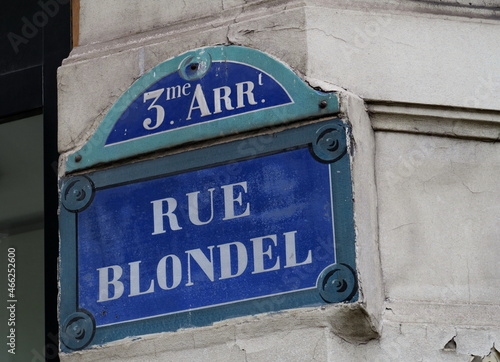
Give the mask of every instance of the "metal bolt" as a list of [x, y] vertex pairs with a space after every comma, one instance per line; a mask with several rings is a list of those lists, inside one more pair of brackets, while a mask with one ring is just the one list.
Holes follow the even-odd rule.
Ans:
[[81, 161], [82, 160], [82, 156], [80, 155], [76, 155], [75, 158], [75, 162], [77, 162], [77, 163]]
[[326, 100], [322, 100], [321, 102], [320, 100], [319, 106], [322, 110], [323, 109], [327, 107], [327, 102]]
[[194, 63], [190, 65], [190, 69], [194, 71], [195, 70], [198, 68], [198, 64], [196, 63]]
[[68, 326], [69, 331], [68, 332], [76, 339], [82, 339], [85, 335], [85, 331], [78, 321], [74, 322]]
[[84, 334], [84, 330], [80, 327], [79, 326], [75, 326], [74, 328], [73, 326], [73, 330], [76, 338], [80, 339], [83, 335]]

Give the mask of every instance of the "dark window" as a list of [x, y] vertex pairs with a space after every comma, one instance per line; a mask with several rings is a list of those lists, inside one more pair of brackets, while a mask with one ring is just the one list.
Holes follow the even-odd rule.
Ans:
[[[7, 0], [2, 2], [0, 18], [0, 139], [4, 140], [0, 158], [0, 181], [1, 185], [0, 200], [0, 264], [2, 280], [7, 274], [7, 244], [11, 242], [17, 244], [16, 268], [19, 278], [16, 284], [18, 302], [29, 306], [32, 313], [25, 315], [20, 305], [16, 312], [19, 323], [16, 327], [16, 356], [10, 355], [5, 347], [0, 352], [0, 360], [58, 361], [57, 286], [58, 233], [57, 214], [58, 197], [57, 190], [57, 68], [68, 55], [71, 47], [71, 25], [69, 0]], [[0, 283], [1, 293], [7, 293], [7, 286]], [[2, 313], [3, 326], [7, 327]], [[34, 282], [37, 275], [41, 282]], [[9, 144], [8, 150], [3, 149]]]

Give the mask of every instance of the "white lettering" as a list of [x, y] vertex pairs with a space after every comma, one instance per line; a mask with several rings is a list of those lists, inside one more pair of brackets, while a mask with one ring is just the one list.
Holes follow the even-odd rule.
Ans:
[[161, 95], [165, 89], [159, 89], [154, 91], [143, 93], [143, 102], [144, 104], [147, 100], [154, 99], [153, 101], [147, 109], [147, 110], [151, 110], [152, 108], [156, 109], [156, 120], [153, 126], [153, 118], [146, 118], [143, 122], [143, 127], [148, 130], [152, 130], [157, 128], [163, 123], [165, 114], [164, 108], [156, 103]]
[[181, 86], [179, 85], [175, 85], [177, 86], [167, 87], [165, 88], [166, 92], [166, 100], [170, 100], [172, 99], [179, 98], [181, 95]]
[[[211, 114], [208, 107], [204, 94], [202, 89], [201, 84], [197, 84], [191, 103], [188, 114], [186, 120], [190, 120], [192, 111], [196, 109], [199, 109], [201, 113], [201, 117], [203, 117]], [[196, 100], [198, 106], [194, 106]]]
[[[229, 97], [231, 93], [231, 88], [227, 86], [222, 86], [224, 87], [216, 88], [213, 90], [214, 94], [214, 114], [222, 112], [221, 101], [224, 100], [224, 102], [226, 110], [233, 110], [234, 108], [231, 103], [231, 99]], [[221, 91], [224, 91], [224, 95], [222, 97], [221, 95]]]
[[277, 256], [275, 264], [271, 267], [265, 269], [265, 263], [264, 256], [267, 256], [268, 260], [273, 260], [272, 249], [272, 245], [267, 246], [269, 247], [264, 251], [264, 240], [269, 238], [274, 246], [277, 246], [277, 238], [275, 234], [266, 236], [250, 239], [253, 243], [254, 269], [253, 274], [276, 270], [280, 269], [279, 256]]
[[[248, 262], [248, 257], [246, 248], [244, 244], [240, 242], [233, 242], [230, 243], [218, 245], [220, 252], [221, 279], [233, 278], [241, 275], [245, 270], [247, 266]], [[236, 248], [237, 269], [235, 274], [232, 274], [231, 246], [235, 246]]]
[[203, 252], [199, 249], [189, 250], [185, 252], [188, 256], [187, 260], [188, 270], [188, 281], [185, 286], [191, 286], [195, 283], [192, 282], [191, 263], [191, 257], [197, 263], [208, 278], [213, 282], [214, 280], [213, 250], [214, 246], [210, 246], [208, 247], [210, 254], [210, 259], [207, 258]]
[[182, 95], [184, 96], [188, 96], [190, 93], [191, 92], [187, 90], [192, 87], [190, 83], [185, 83], [182, 88]]
[[234, 207], [237, 202], [241, 206], [243, 205], [242, 196], [242, 192], [239, 192], [237, 197], [234, 199], [234, 186], [240, 186], [246, 194], [247, 192], [247, 182], [245, 181], [243, 182], [221, 186], [224, 191], [224, 196], [225, 216], [222, 220], [227, 220], [246, 216], [250, 215], [250, 204], [246, 202], [246, 207], [244, 212], [238, 215], [235, 214], [235, 209]]
[[297, 263], [296, 244], [295, 239], [295, 235], [298, 231], [293, 231], [284, 233], [285, 239], [285, 248], [286, 262], [284, 267], [286, 268], [298, 266], [312, 263], [312, 257], [311, 250], [309, 250], [306, 258], [303, 262]]
[[[248, 216], [250, 215], [250, 202], [243, 202], [243, 194], [247, 192], [247, 181], [221, 186], [223, 191], [224, 209], [224, 216], [221, 220], [228, 220]], [[207, 190], [208, 194], [208, 199], [203, 197], [201, 202], [200, 199], [200, 191], [191, 192], [186, 194], [187, 198], [187, 206], [189, 221], [194, 225], [199, 226], [208, 224], [213, 221], [214, 215], [214, 196], [215, 188], [211, 188]], [[153, 230], [152, 235], [162, 234], [166, 232], [165, 217], [168, 217], [168, 224], [171, 230], [182, 230], [176, 212], [178, 201], [172, 197], [150, 201], [153, 205]], [[208, 211], [204, 212], [205, 216], [201, 216], [206, 220], [200, 220], [200, 202], [206, 203], [209, 199], [210, 207], [210, 213], [207, 217]], [[202, 210], [208, 210], [205, 206]]]
[[[118, 280], [122, 277], [123, 270], [120, 266], [116, 265], [97, 269], [99, 273], [99, 297], [98, 302], [102, 302], [117, 299], [121, 297], [124, 291], [124, 287], [123, 283]], [[109, 297], [109, 285], [111, 285], [114, 287], [114, 291], [113, 296]], [[109, 280], [108, 273], [109, 269], [113, 271], [113, 276], [112, 280]]]
[[135, 261], [137, 262], [133, 262], [129, 263], [130, 269], [130, 292], [129, 297], [134, 296], [151, 293], [154, 292], [154, 282], [155, 281], [151, 280], [149, 289], [145, 291], [141, 292], [140, 289], [140, 274], [139, 265], [142, 261]]
[[[164, 217], [167, 216], [169, 220], [170, 230], [178, 230], [182, 229], [178, 223], [177, 216], [173, 213], [177, 206], [177, 202], [175, 198], [166, 198], [164, 199], [150, 201], [153, 205], [153, 216], [154, 232], [151, 234], [154, 235], [161, 234], [167, 232], [164, 228]], [[163, 202], [167, 202], [167, 211], [165, 214], [163, 211]]]
[[[254, 96], [252, 92], [254, 88], [254, 86], [253, 82], [249, 81], [243, 81], [245, 82], [236, 83], [237, 95], [237, 107], [235, 108], [241, 108], [245, 107], [244, 96], [245, 94], [247, 97], [248, 104], [252, 105], [256, 105], [257, 103], [254, 98]], [[245, 91], [244, 88], [245, 84], [247, 89]]]
[[190, 221], [195, 225], [204, 225], [209, 223], [212, 221], [214, 214], [213, 196], [213, 192], [216, 188], [207, 189], [210, 194], [210, 201], [211, 209], [210, 218], [204, 222], [200, 221], [199, 216], [199, 210], [198, 195], [200, 192], [198, 191], [186, 194], [188, 197], [188, 212]]
[[[168, 255], [159, 260], [157, 267], [157, 280], [159, 285], [161, 289], [166, 290], [174, 289], [180, 284], [182, 277], [181, 260], [175, 255]], [[172, 285], [168, 287], [167, 280], [167, 260], [170, 259], [172, 265], [171, 269], [172, 281]]]
[[[185, 251], [185, 258], [187, 270], [183, 270], [180, 258], [172, 253], [159, 259], [156, 268], [156, 280], [160, 288], [166, 291], [178, 288], [184, 280], [184, 286], [192, 286], [196, 283], [216, 282], [216, 278], [222, 280], [239, 277], [247, 271], [249, 261], [253, 259], [253, 269], [250, 274], [257, 274], [287, 268], [298, 267], [312, 263], [312, 250], [302, 251], [300, 260], [297, 256], [296, 230], [283, 233], [284, 240], [273, 234], [249, 239], [251, 245], [240, 242], [233, 242], [216, 245], [208, 246], [203, 250], [199, 248]], [[118, 264], [97, 269], [99, 282], [99, 298], [96, 302], [104, 302], [121, 298], [124, 292], [124, 282], [120, 281], [124, 271]], [[147, 279], [145, 275], [141, 277], [140, 261], [129, 262], [129, 278], [123, 278], [130, 281], [130, 293], [127, 297], [133, 297], [155, 292], [155, 278]], [[149, 285], [147, 290], [141, 291], [140, 280], [148, 280]], [[280, 255], [285, 255], [286, 259], [284, 265], [280, 263]], [[216, 268], [214, 263], [216, 260], [220, 261], [220, 269]], [[214, 247], [219, 252], [219, 256], [214, 258]], [[253, 258], [249, 258], [249, 249], [250, 248]], [[150, 273], [155, 271], [147, 269]], [[182, 274], [187, 271], [187, 275]]]

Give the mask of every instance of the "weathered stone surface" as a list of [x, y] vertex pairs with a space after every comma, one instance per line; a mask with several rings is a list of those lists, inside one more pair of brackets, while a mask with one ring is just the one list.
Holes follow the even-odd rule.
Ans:
[[339, 85], [365, 99], [383, 100], [492, 109], [500, 109], [500, 103], [497, 96], [500, 90], [500, 63], [495, 60], [500, 58], [500, 48], [498, 42], [500, 31], [497, 21], [474, 18], [474, 14], [452, 17], [419, 12], [414, 8], [407, 9], [405, 2], [389, 1], [380, 6], [369, 6], [368, 2], [362, 1], [349, 4], [333, 2], [328, 4], [319, 1], [306, 9], [306, 25], [308, 50], [307, 75]]
[[139, 58], [139, 51], [131, 50], [95, 59], [69, 64], [60, 68], [58, 72], [58, 85], [59, 121], [58, 138], [59, 152], [64, 152], [84, 144], [95, 130], [113, 104], [140, 75]]
[[382, 132], [377, 134], [377, 180], [379, 200], [380, 246], [387, 297], [395, 299], [448, 302], [499, 304], [500, 258], [498, 207], [500, 200], [500, 188], [497, 177], [500, 173], [500, 149], [498, 143], [481, 142], [448, 138]]

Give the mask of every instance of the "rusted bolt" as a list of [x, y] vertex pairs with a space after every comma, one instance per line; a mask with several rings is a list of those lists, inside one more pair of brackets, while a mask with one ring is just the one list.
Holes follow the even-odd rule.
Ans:
[[320, 100], [319, 106], [322, 110], [323, 109], [327, 107], [327, 102], [326, 100], [322, 100], [321, 102]]
[[77, 162], [77, 163], [81, 161], [82, 160], [82, 156], [80, 155], [76, 155], [75, 158], [75, 162]]

